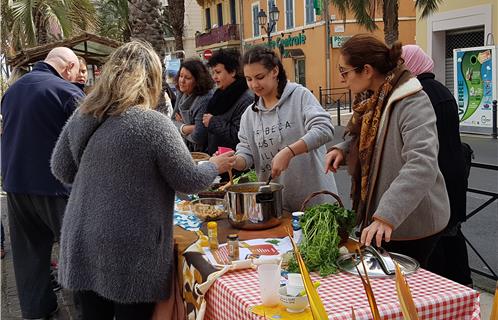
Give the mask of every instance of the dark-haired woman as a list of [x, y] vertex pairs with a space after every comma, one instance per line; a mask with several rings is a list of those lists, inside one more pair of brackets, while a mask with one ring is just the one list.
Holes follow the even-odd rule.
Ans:
[[253, 95], [250, 91], [244, 78], [241, 71], [240, 55], [237, 51], [227, 50], [218, 50], [212, 57], [207, 64], [211, 69], [213, 78], [217, 86], [217, 89], [208, 104], [206, 112], [203, 117], [203, 123], [207, 130], [207, 152], [212, 155], [217, 151], [218, 147], [224, 147], [235, 149], [239, 141], [238, 136], [241, 116], [253, 100]]
[[[245, 53], [243, 60], [244, 73], [248, 86], [256, 95], [254, 104], [242, 115], [239, 134], [240, 143], [237, 145], [235, 170], [245, 170], [254, 165], [260, 181], [266, 181], [271, 175], [274, 182], [283, 183], [283, 208], [290, 212], [299, 210], [304, 199], [313, 192], [323, 190], [337, 192], [334, 176], [325, 174], [325, 168], [322, 160], [326, 152], [325, 144], [333, 138], [334, 131], [329, 114], [322, 107], [310, 91], [298, 84], [287, 81], [286, 74], [281, 62], [274, 52], [264, 47], [254, 47]], [[309, 204], [322, 203], [331, 200], [320, 196]]]
[[420, 82], [403, 66], [401, 58], [401, 43], [396, 42], [391, 49], [370, 34], [360, 34], [351, 38], [343, 45], [339, 59], [339, 71], [342, 77], [342, 82], [357, 95], [353, 108], [354, 112], [345, 132], [352, 139], [336, 146], [326, 156], [326, 166], [334, 172], [346, 158], [352, 180], [352, 190], [353, 208], [357, 211], [361, 228], [361, 242], [369, 246], [373, 242], [391, 251], [406, 254], [418, 260], [424, 268], [427, 264], [427, 260], [439, 237], [439, 232], [445, 228], [449, 219], [449, 204], [443, 177], [438, 167], [438, 139], [435, 114], [429, 99], [423, 91]]
[[207, 137], [205, 128], [202, 121], [208, 103], [212, 95], [213, 81], [206, 67], [200, 60], [194, 59], [187, 59], [181, 64], [180, 69], [176, 77], [176, 86], [179, 91], [174, 108], [172, 119], [183, 137], [190, 151], [205, 151], [207, 142]]

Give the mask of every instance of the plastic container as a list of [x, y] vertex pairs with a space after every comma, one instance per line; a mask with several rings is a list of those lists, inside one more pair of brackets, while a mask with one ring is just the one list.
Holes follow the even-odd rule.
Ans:
[[280, 278], [280, 264], [262, 264], [258, 266], [258, 274], [260, 293], [262, 304], [265, 306], [274, 306], [278, 304], [280, 300], [279, 298]]

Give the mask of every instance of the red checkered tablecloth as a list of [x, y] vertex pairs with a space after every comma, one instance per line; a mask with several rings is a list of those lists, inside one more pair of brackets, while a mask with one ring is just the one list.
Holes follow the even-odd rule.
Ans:
[[[420, 319], [476, 320], [480, 319], [479, 293], [469, 288], [456, 283], [420, 268], [417, 272], [407, 277]], [[244, 270], [225, 274], [215, 282], [206, 295], [207, 306], [206, 319], [219, 320], [231, 320], [264, 319], [252, 313], [247, 308], [261, 303], [257, 276], [257, 272], [252, 270]], [[318, 291], [330, 319], [339, 320], [351, 319], [351, 306], [355, 307], [356, 319], [372, 319], [365, 293], [359, 277], [342, 272], [338, 274], [322, 278], [315, 274], [312, 275], [313, 280], [320, 280], [321, 284]], [[371, 283], [382, 319], [403, 319], [395, 291], [395, 282], [393, 278], [372, 278]]]

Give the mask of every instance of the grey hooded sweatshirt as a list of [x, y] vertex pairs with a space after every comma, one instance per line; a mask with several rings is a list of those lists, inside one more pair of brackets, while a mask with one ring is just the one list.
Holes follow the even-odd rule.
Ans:
[[[240, 143], [236, 146], [236, 154], [244, 158], [246, 162], [246, 170], [254, 165], [259, 181], [266, 181], [271, 173], [271, 163], [274, 156], [282, 149], [300, 139], [307, 144], [308, 153], [295, 156], [290, 162], [288, 169], [283, 172], [280, 177], [272, 180], [283, 185], [283, 208], [289, 212], [298, 211], [306, 197], [315, 191], [326, 190], [337, 193], [337, 188], [332, 174], [325, 174], [325, 159], [326, 149], [325, 144], [332, 140], [334, 131], [329, 114], [323, 109], [317, 100], [309, 90], [299, 84], [288, 82], [280, 99], [276, 106], [271, 109], [266, 109], [263, 104], [263, 100], [259, 99], [255, 107], [258, 111], [254, 111], [252, 106], [247, 108], [241, 119], [239, 134]], [[317, 196], [308, 206], [319, 203], [334, 202], [332, 198], [325, 196]]]

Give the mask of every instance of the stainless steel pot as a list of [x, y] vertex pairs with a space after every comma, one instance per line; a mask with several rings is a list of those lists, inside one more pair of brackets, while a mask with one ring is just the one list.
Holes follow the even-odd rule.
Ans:
[[260, 191], [260, 187], [267, 184], [263, 182], [256, 182], [254, 183], [244, 183], [231, 186], [227, 189], [226, 199], [228, 214], [228, 219], [231, 225], [240, 229], [255, 230], [271, 228], [280, 224], [282, 215], [282, 193], [283, 185], [275, 183], [270, 183], [268, 191]]

